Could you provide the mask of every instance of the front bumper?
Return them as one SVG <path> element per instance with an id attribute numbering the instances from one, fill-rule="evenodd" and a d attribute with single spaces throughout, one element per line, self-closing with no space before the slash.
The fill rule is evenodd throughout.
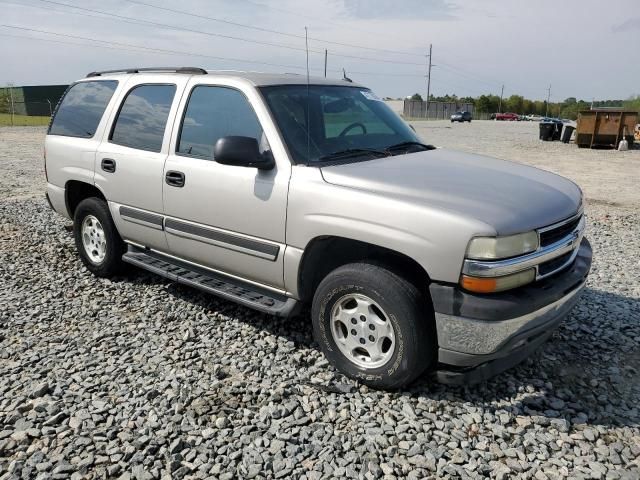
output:
<path id="1" fill-rule="evenodd" d="M 544 280 L 510 291 L 497 294 L 483 295 L 465 292 L 454 286 L 433 284 L 430 289 L 434 305 L 439 349 L 438 354 L 439 368 L 435 373 L 438 380 L 445 383 L 463 384 L 476 383 L 486 379 L 521 362 L 546 340 L 578 301 L 591 265 L 592 251 L 588 241 L 583 239 L 578 250 L 575 260 L 566 270 Z"/>

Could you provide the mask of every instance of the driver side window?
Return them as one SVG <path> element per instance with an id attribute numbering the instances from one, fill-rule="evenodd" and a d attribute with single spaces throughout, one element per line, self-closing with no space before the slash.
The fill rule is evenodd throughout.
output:
<path id="1" fill-rule="evenodd" d="M 193 88 L 184 113 L 176 154 L 183 156 L 188 156 L 212 160 L 214 146 L 218 139 L 227 136 L 242 136 L 256 138 L 262 152 L 269 149 L 268 143 L 255 113 L 244 94 L 233 88 L 214 86 L 201 85 Z"/>

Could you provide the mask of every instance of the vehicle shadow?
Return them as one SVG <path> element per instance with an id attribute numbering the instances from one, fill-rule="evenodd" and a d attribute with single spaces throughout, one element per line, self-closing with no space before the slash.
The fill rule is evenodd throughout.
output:
<path id="1" fill-rule="evenodd" d="M 586 288 L 581 300 L 553 336 L 527 360 L 487 381 L 471 386 L 457 386 L 438 384 L 427 373 L 407 388 L 393 393 L 393 397 L 407 396 L 418 400 L 469 403 L 487 413 L 509 412 L 525 423 L 530 420 L 540 424 L 556 423 L 562 428 L 564 419 L 566 425 L 640 425 L 640 346 L 637 340 L 640 336 L 640 299 L 594 289 Z M 199 306 L 206 311 L 233 318 L 293 342 L 296 347 L 320 349 L 313 339 L 309 310 L 304 310 L 294 318 L 283 319 L 260 313 L 188 287 L 170 282 L 144 272 L 128 274 L 128 281 L 146 284 L 168 283 L 167 291 L 174 297 Z M 306 383 L 329 394 L 344 394 L 359 389 L 359 384 L 337 373 L 328 384 Z"/>

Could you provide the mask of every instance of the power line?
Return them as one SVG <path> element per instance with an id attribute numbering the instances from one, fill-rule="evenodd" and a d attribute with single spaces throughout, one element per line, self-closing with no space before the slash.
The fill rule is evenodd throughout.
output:
<path id="1" fill-rule="evenodd" d="M 475 75 L 466 73 L 466 71 L 464 70 L 441 61 L 439 63 L 441 68 L 451 71 L 453 73 L 484 84 L 490 86 L 495 87 L 501 84 L 498 82 L 488 82 L 483 80 Z"/>
<path id="2" fill-rule="evenodd" d="M 43 38 L 25 35 L 21 35 L 5 33 L 0 33 L 0 36 L 15 38 L 27 39 L 46 42 L 49 43 L 53 43 L 77 46 L 83 47 L 87 47 L 86 43 L 71 42 L 69 41 L 46 38 Z M 105 45 L 96 44 L 90 46 L 93 48 L 100 48 L 123 51 L 127 51 L 140 54 L 146 51 L 142 49 L 138 49 L 121 47 Z M 160 52 L 147 52 L 150 53 L 157 53 L 165 55 L 178 55 Z"/>
<path id="3" fill-rule="evenodd" d="M 288 49 L 298 51 L 305 51 L 305 48 L 278 43 L 274 43 L 234 36 L 183 27 L 131 17 L 69 4 L 52 0 L 37 0 L 41 2 L 80 10 L 105 15 L 127 21 L 135 21 L 154 26 L 159 27 L 216 37 L 256 44 L 264 46 L 269 46 Z M 421 66 L 422 64 L 418 63 L 358 56 L 332 52 L 332 55 L 346 58 L 384 63 Z M 314 53 L 324 54 L 324 51 L 314 50 L 308 50 Z"/>
<path id="4" fill-rule="evenodd" d="M 217 56 L 172 50 L 156 48 L 126 43 L 103 40 L 80 36 L 14 25 L 0 24 L 1 27 L 24 31 L 57 36 L 74 39 L 106 44 L 108 45 L 91 45 L 91 47 L 99 47 L 130 51 L 138 53 L 142 52 L 146 52 L 171 55 L 175 55 L 199 57 L 239 63 L 256 64 L 298 70 L 303 70 L 306 68 L 299 66 L 282 64 L 228 57 Z M 353 73 L 361 75 L 422 77 L 422 74 L 412 73 L 398 73 L 364 72 L 359 71 Z M 0 35 L 11 36 L 36 40 L 59 43 L 63 43 L 85 47 L 88 45 L 78 43 L 34 37 L 13 35 L 0 33 Z M 340 70 L 327 70 L 333 73 L 340 73 Z"/>
<path id="5" fill-rule="evenodd" d="M 83 12 L 69 12 L 64 10 L 52 9 L 34 5 L 29 6 L 60 13 L 88 16 L 94 18 L 112 18 L 122 22 L 138 25 L 148 25 L 193 33 L 219 37 L 263 45 L 284 48 L 299 51 L 305 51 L 304 48 L 278 43 L 268 42 L 198 30 L 115 14 L 108 12 L 86 8 L 52 0 L 36 0 L 36 1 L 78 10 Z M 162 7 L 138 0 L 126 0 L 132 3 L 182 14 L 257 30 L 297 38 L 304 38 L 303 36 L 229 21 L 222 19 Z M 472 80 L 496 87 L 498 84 L 485 81 L 475 74 L 467 74 L 464 69 L 449 64 L 445 62 L 440 62 L 440 67 Z M 358 56 L 331 52 L 334 56 L 381 63 L 389 63 L 422 66 L 422 63 L 407 62 Z M 378 51 L 386 51 L 390 53 L 408 53 L 344 43 L 327 41 L 320 39 L 314 39 L 321 42 L 338 44 L 358 48 L 365 48 Z M 263 64 L 288 68 L 300 68 L 285 65 L 245 60 L 237 60 L 246 63 Z M 390 76 L 409 76 L 413 77 L 424 76 L 413 73 L 390 73 L 381 75 Z M 373 72 L 353 72 L 362 75 L 377 75 Z M 325 55 L 325 51 L 314 50 L 310 49 L 313 53 Z M 227 57 L 209 56 L 208 58 L 223 59 Z M 17 4 L 4 0 L 0 0 L 0 3 Z M 173 52 L 161 49 L 155 49 L 161 52 Z M 180 52 L 181 55 L 187 55 L 187 52 Z M 471 90 L 480 90 L 467 88 Z"/>
<path id="6" fill-rule="evenodd" d="M 80 36 L 50 31 L 35 29 L 27 27 L 3 24 L 0 24 L 0 27 L 8 28 L 25 31 L 36 32 L 75 39 L 86 40 L 101 43 L 111 44 L 128 48 L 135 48 L 141 50 L 154 52 L 192 56 L 215 59 L 219 60 L 246 63 L 251 63 L 285 68 L 300 69 L 301 67 L 290 65 L 278 64 L 274 63 L 251 60 L 217 56 L 187 52 L 143 46 L 132 44 L 103 40 Z"/>
<path id="7" fill-rule="evenodd" d="M 174 9 L 153 4 L 137 0 L 125 0 L 131 3 L 141 5 L 160 10 L 176 13 L 201 19 L 204 19 L 226 24 L 255 30 L 299 39 L 306 38 L 301 35 L 280 31 L 232 21 L 215 17 Z M 402 51 L 386 49 L 335 41 L 327 40 L 315 37 L 309 36 L 307 40 L 312 40 L 318 42 L 335 45 L 363 49 L 373 51 L 414 56 L 419 57 L 420 54 Z M 269 6 L 268 8 L 274 8 Z"/>
<path id="8" fill-rule="evenodd" d="M 135 21 L 144 24 L 161 27 L 201 34 L 222 38 L 264 45 L 290 49 L 293 50 L 304 51 L 304 48 L 283 44 L 266 42 L 260 41 L 222 34 L 191 29 L 186 27 L 178 27 L 158 22 L 125 16 L 99 10 L 91 9 L 52 0 L 37 0 L 41 2 L 80 10 L 88 12 L 97 13 L 122 20 L 131 21 Z"/>
<path id="9" fill-rule="evenodd" d="M 72 9 L 81 10 L 81 12 L 69 12 L 64 10 L 50 9 L 41 6 L 29 5 L 33 7 L 60 13 L 79 15 L 95 18 L 110 18 L 126 23 L 137 25 L 148 25 L 193 33 L 219 37 L 263 45 L 284 48 L 299 51 L 305 51 L 304 48 L 279 43 L 267 42 L 198 30 L 115 14 L 108 12 L 81 7 L 53 0 L 35 0 L 40 2 Z M 157 6 L 149 3 L 137 0 L 126 0 L 132 3 L 148 6 L 168 11 L 207 19 L 267 32 L 285 35 L 296 38 L 305 38 L 300 35 L 286 33 L 225 20 L 214 17 L 210 17 Z M 421 63 L 407 62 L 366 57 L 331 52 L 334 56 L 381 63 L 391 63 L 421 66 Z M 466 77 L 472 80 L 496 87 L 497 84 L 486 82 L 476 75 L 466 74 L 464 69 L 440 61 L 440 66 L 446 70 L 454 71 L 458 75 Z M 309 50 L 316 54 L 325 54 L 324 50 Z M 16 4 L 5 0 L 0 0 L 0 3 Z M 362 46 L 343 44 L 358 48 Z M 408 75 L 415 76 L 413 73 Z"/>
<path id="10" fill-rule="evenodd" d="M 27 5 L 6 0 L 0 0 L 0 4 L 12 5 L 22 7 L 27 6 L 31 8 L 35 8 L 46 11 L 58 13 L 66 15 L 74 15 L 100 19 L 106 19 L 111 20 L 107 15 L 102 13 L 94 14 L 83 12 L 74 12 L 62 9 L 55 7 L 49 7 L 40 5 L 28 4 Z M 135 25 L 145 25 L 145 21 L 127 20 L 118 20 L 124 23 L 127 23 Z M 33 0 L 36 1 L 41 1 L 39 0 Z"/>

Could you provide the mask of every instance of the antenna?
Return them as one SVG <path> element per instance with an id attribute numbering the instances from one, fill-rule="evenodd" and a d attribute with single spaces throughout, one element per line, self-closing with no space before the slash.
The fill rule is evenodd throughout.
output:
<path id="1" fill-rule="evenodd" d="M 308 36 L 308 29 L 305 25 L 305 39 L 306 61 L 306 68 L 307 90 L 307 117 L 306 121 L 307 131 L 307 161 L 311 160 L 310 159 L 310 92 L 309 65 L 309 59 Z"/>
<path id="2" fill-rule="evenodd" d="M 353 82 L 348 76 L 347 78 L 346 71 L 343 67 L 343 80 L 351 83 Z"/>

